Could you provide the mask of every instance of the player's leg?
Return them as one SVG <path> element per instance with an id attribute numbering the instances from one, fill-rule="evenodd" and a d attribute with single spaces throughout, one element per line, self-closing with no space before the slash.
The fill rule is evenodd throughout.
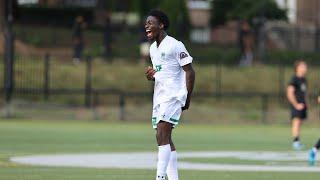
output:
<path id="1" fill-rule="evenodd" d="M 295 150 L 299 150 L 303 147 L 302 146 L 300 142 L 300 131 L 302 123 L 302 120 L 299 118 L 295 117 L 294 119 L 293 117 L 292 124 L 292 133 L 293 141 L 293 145 L 292 145 Z"/>
<path id="2" fill-rule="evenodd" d="M 319 138 L 316 144 L 315 144 L 313 148 L 309 151 L 309 164 L 311 165 L 315 165 L 316 161 L 317 152 L 320 148 L 320 140 Z"/>
<path id="3" fill-rule="evenodd" d="M 300 139 L 300 134 L 301 120 L 298 118 L 294 118 L 292 121 L 292 133 L 293 141 L 299 141 Z"/>
<path id="4" fill-rule="evenodd" d="M 172 140 L 172 138 L 170 135 L 170 139 L 171 153 L 170 159 L 167 169 L 167 175 L 169 180 L 179 180 L 178 174 L 178 170 L 177 155 L 176 149 L 174 144 Z"/>
<path id="5" fill-rule="evenodd" d="M 166 172 L 168 165 L 170 159 L 171 153 L 170 139 L 172 131 L 172 124 L 168 122 L 162 121 L 160 121 L 157 125 L 157 130 L 156 137 L 158 144 L 158 154 L 157 173 L 157 180 L 164 180 L 166 176 Z"/>

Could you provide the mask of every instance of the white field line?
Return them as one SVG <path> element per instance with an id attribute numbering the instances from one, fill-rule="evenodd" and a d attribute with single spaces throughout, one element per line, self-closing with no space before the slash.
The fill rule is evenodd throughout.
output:
<path id="1" fill-rule="evenodd" d="M 243 160 L 259 160 L 268 162 L 271 161 L 306 161 L 305 166 L 301 165 L 285 165 L 287 166 L 279 165 L 242 165 L 228 164 L 206 163 L 196 163 L 186 162 L 182 160 L 179 161 L 179 169 L 194 170 L 230 171 L 263 172 L 320 172 L 320 167 L 311 167 L 307 166 L 307 152 L 269 152 L 247 151 L 213 151 L 211 152 L 183 152 L 178 154 L 180 158 L 235 158 Z M 10 158 L 10 161 L 17 163 L 29 165 L 54 166 L 57 167 L 77 167 L 100 168 L 115 168 L 138 169 L 156 169 L 156 153 L 148 152 L 139 152 L 137 153 L 104 153 L 98 154 L 94 153 L 82 154 L 72 154 L 50 155 L 38 155 L 14 157 Z"/>

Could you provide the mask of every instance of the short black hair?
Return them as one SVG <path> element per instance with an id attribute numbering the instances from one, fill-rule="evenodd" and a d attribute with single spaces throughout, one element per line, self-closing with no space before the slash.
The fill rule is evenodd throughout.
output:
<path id="1" fill-rule="evenodd" d="M 149 16 L 153 16 L 157 18 L 159 22 L 163 24 L 164 26 L 164 30 L 167 30 L 168 29 L 170 24 L 168 16 L 162 11 L 157 9 L 154 9 L 149 12 Z"/>

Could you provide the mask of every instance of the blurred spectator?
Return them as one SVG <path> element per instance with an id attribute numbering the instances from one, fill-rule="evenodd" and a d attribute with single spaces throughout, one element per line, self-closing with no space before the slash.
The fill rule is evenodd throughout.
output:
<path id="1" fill-rule="evenodd" d="M 73 36 L 72 34 L 73 42 L 73 51 L 74 49 L 73 59 L 74 63 L 79 63 L 82 57 L 82 55 L 84 47 L 84 43 L 83 32 L 86 26 L 86 25 L 82 16 L 77 16 L 75 22 L 73 29 Z"/>
<path id="2" fill-rule="evenodd" d="M 145 29 L 144 27 L 144 23 L 142 23 L 140 27 L 140 57 L 141 61 L 140 59 L 141 64 L 145 64 L 149 59 L 149 53 L 150 43 L 147 38 L 146 35 Z"/>
<path id="3" fill-rule="evenodd" d="M 109 61 L 111 64 L 112 60 L 112 31 L 110 19 L 108 16 L 106 19 L 104 30 L 103 45 L 104 49 L 103 50 L 104 57 L 107 62 Z"/>
<path id="4" fill-rule="evenodd" d="M 251 66 L 253 61 L 253 48 L 254 36 L 249 23 L 247 23 L 249 22 L 245 20 L 241 22 L 239 34 L 239 42 L 241 53 L 240 66 Z"/>
<path id="5" fill-rule="evenodd" d="M 292 146 L 294 150 L 301 150 L 303 146 L 300 141 L 300 138 L 301 126 L 304 120 L 306 120 L 307 116 L 307 82 L 306 78 L 307 72 L 307 65 L 305 61 L 303 60 L 299 60 L 295 62 L 294 67 L 295 73 L 291 79 L 287 88 L 287 97 L 290 104 L 291 113 L 292 125 L 292 132 L 293 142 Z"/>

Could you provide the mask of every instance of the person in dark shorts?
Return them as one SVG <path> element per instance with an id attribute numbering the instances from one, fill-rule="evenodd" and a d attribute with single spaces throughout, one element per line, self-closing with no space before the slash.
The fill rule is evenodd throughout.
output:
<path id="1" fill-rule="evenodd" d="M 83 16 L 77 16 L 75 20 L 75 24 L 74 24 L 72 37 L 73 41 L 73 60 L 75 64 L 78 64 L 81 60 L 84 48 L 84 39 L 83 35 L 86 24 L 84 20 Z"/>
<path id="2" fill-rule="evenodd" d="M 105 23 L 103 35 L 103 52 L 105 61 L 111 63 L 112 61 L 112 30 L 110 17 L 107 17 Z"/>
<path id="3" fill-rule="evenodd" d="M 292 126 L 292 130 L 293 142 L 292 146 L 294 150 L 301 150 L 303 147 L 300 141 L 300 131 L 302 123 L 307 117 L 307 105 L 306 101 L 307 93 L 307 81 L 305 77 L 306 77 L 307 71 L 307 66 L 306 62 L 302 60 L 299 60 L 295 62 L 294 67 L 295 73 L 293 77 L 291 79 L 287 88 L 287 97 L 290 104 L 291 112 Z"/>
<path id="4" fill-rule="evenodd" d="M 313 146 L 309 152 L 309 163 L 312 167 L 313 166 L 316 164 L 317 156 L 317 152 L 320 148 L 320 137 L 314 146 Z M 320 105 L 320 96 L 318 96 L 318 102 Z"/>

